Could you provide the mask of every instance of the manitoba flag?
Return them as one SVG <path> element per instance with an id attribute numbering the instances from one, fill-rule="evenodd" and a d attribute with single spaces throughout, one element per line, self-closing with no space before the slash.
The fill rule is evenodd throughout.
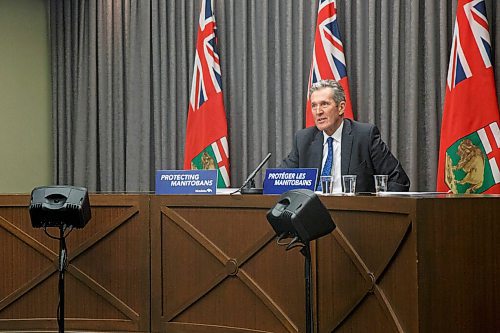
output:
<path id="1" fill-rule="evenodd" d="M 321 80 L 330 79 L 338 81 L 345 90 L 346 100 L 345 117 L 353 119 L 352 103 L 351 102 L 344 51 L 337 20 L 337 9 L 335 0 L 320 0 L 319 3 L 312 62 L 308 85 L 308 91 L 312 84 Z M 306 127 L 314 126 L 314 122 L 311 111 L 310 101 L 308 94 L 306 105 Z"/>
<path id="2" fill-rule="evenodd" d="M 187 122 L 184 169 L 218 169 L 218 187 L 230 187 L 229 166 L 229 157 L 227 123 L 223 100 L 220 62 L 217 50 L 216 25 L 213 9 L 213 0 L 203 0 L 200 12 L 195 58 Z"/>
<path id="3" fill-rule="evenodd" d="M 447 79 L 445 100 L 442 123 L 437 180 L 437 190 L 458 193 L 500 193 L 500 132 L 499 128 L 500 116 L 495 86 L 492 59 L 491 44 L 484 0 L 459 0 L 458 3 Z"/>

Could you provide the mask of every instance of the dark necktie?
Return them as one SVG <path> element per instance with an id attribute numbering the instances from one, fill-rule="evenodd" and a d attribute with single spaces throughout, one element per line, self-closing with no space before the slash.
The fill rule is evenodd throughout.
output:
<path id="1" fill-rule="evenodd" d="M 327 176 L 331 175 L 332 168 L 333 162 L 333 138 L 328 136 L 327 141 L 328 145 L 328 149 L 327 158 L 324 165 L 323 166 L 321 176 Z M 322 189 L 321 182 L 320 181 L 317 187 L 320 192 Z"/>
<path id="2" fill-rule="evenodd" d="M 321 176 L 327 176 L 331 175 L 332 168 L 333 162 L 333 139 L 332 137 L 328 137 L 327 141 L 328 145 L 328 149 L 327 158 L 323 167 L 322 173 Z"/>

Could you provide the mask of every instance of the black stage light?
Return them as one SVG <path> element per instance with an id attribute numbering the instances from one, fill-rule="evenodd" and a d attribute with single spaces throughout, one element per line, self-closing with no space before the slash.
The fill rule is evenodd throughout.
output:
<path id="1" fill-rule="evenodd" d="M 267 218 L 276 233 L 280 238 L 293 237 L 298 237 L 298 241 L 305 243 L 323 236 L 330 233 L 335 229 L 335 225 L 328 211 L 313 191 L 301 189 L 291 190 L 282 194 L 278 202 L 267 214 Z"/>
<path id="2" fill-rule="evenodd" d="M 48 186 L 34 188 L 31 194 L 31 201 L 29 209 L 32 225 L 35 228 L 50 227 L 58 227 L 62 226 L 79 228 L 83 228 L 91 218 L 91 213 L 87 189 L 81 187 L 63 186 Z"/>

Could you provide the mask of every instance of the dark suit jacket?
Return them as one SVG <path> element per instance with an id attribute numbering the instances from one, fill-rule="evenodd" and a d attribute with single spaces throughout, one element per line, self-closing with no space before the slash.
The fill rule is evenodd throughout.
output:
<path id="1" fill-rule="evenodd" d="M 378 129 L 375 125 L 353 121 L 349 119 L 344 119 L 344 125 L 342 133 L 341 150 L 341 175 L 351 174 L 357 175 L 356 186 L 356 192 L 375 192 L 373 174 L 388 174 L 388 191 L 409 191 L 410 181 L 398 160 L 393 156 L 388 147 L 382 140 Z M 297 131 L 295 136 L 292 150 L 287 158 L 282 161 L 281 168 L 317 168 L 321 172 L 323 147 L 323 133 L 315 127 L 311 127 Z"/>

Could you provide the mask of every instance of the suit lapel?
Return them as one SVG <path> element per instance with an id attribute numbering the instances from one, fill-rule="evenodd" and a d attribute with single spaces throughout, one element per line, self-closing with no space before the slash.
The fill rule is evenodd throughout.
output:
<path id="1" fill-rule="evenodd" d="M 317 168 L 318 168 L 318 175 L 321 171 L 322 166 L 323 144 L 323 135 L 321 131 L 317 130 L 316 129 L 316 134 L 315 132 L 313 140 L 311 143 L 310 152 L 310 159 L 311 165 L 308 167 Z"/>
<path id="2" fill-rule="evenodd" d="M 341 151 L 341 175 L 348 174 L 349 167 L 349 163 L 351 158 L 351 155 L 353 139 L 351 123 L 347 118 L 344 122 L 342 134 Z"/>

